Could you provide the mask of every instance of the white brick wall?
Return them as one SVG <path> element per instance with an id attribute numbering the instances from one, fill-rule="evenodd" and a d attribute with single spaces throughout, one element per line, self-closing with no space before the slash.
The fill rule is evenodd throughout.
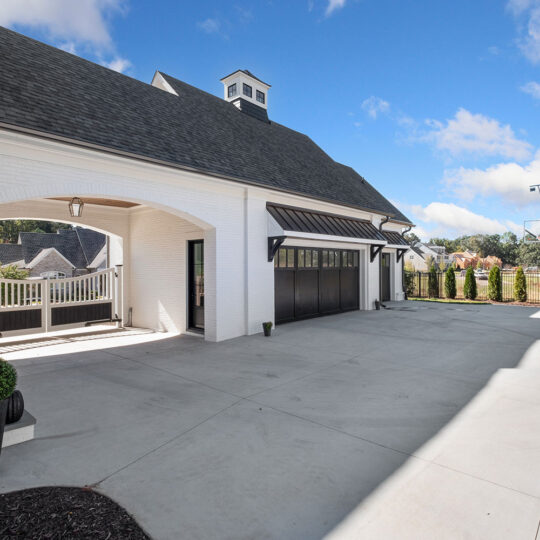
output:
<path id="1" fill-rule="evenodd" d="M 111 234 L 111 264 L 124 263 L 124 311 L 133 306 L 133 324 L 183 332 L 186 328 L 186 243 L 188 239 L 205 238 L 205 339 L 216 341 L 261 331 L 261 323 L 274 317 L 274 266 L 267 261 L 267 214 L 265 206 L 268 201 L 371 220 L 377 226 L 382 216 L 342 206 L 207 176 L 0 130 L 0 218 L 36 218 L 72 222 L 65 202 L 42 200 L 51 197 L 104 197 L 141 203 L 145 208 L 128 210 L 87 205 L 79 223 Z M 373 310 L 373 301 L 379 297 L 379 260 L 369 263 L 369 249 L 366 245 L 335 242 L 334 246 L 361 250 L 361 307 Z M 400 231 L 402 226 L 389 224 L 384 227 Z M 394 288 L 398 290 L 398 273 L 394 277 Z M 301 240 L 300 245 L 310 245 L 308 240 Z"/>

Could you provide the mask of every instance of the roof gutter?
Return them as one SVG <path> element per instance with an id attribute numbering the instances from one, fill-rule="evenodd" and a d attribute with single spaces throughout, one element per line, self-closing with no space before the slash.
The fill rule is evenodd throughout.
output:
<path id="1" fill-rule="evenodd" d="M 386 213 L 365 207 L 348 203 L 308 194 L 293 190 L 266 185 L 255 181 L 216 173 L 167 161 L 117 149 L 107 147 L 83 141 L 28 128 L 21 127 L 16 125 L 0 122 L 0 129 L 37 137 L 38 138 L 64 143 L 72 146 L 99 151 L 110 154 L 170 168 L 203 175 L 272 191 L 281 192 L 325 202 L 332 204 L 337 205 L 386 216 L 388 218 L 385 222 L 396 215 L 391 213 Z M 395 223 L 400 223 L 408 226 L 411 222 L 404 222 L 400 220 L 394 220 Z"/>

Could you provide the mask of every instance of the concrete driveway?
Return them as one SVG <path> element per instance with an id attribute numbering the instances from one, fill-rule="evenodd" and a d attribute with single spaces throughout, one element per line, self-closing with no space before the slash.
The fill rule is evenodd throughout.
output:
<path id="1" fill-rule="evenodd" d="M 0 459 L 0 492 L 49 484 L 94 486 L 126 507 L 154 539 L 319 539 L 333 531 L 336 538 L 374 538 L 374 528 L 364 537 L 360 529 L 340 529 L 346 517 L 411 462 L 433 459 L 422 454 L 426 445 L 480 393 L 498 369 L 515 367 L 540 335 L 540 319 L 530 317 L 538 310 L 511 306 L 449 305 L 420 302 L 393 303 L 390 310 L 350 313 L 279 326 L 270 340 L 259 335 L 212 345 L 190 335 L 119 348 L 15 361 L 28 410 L 37 417 L 36 440 L 4 450 Z M 528 532 L 532 520 L 540 518 L 540 489 L 522 494 L 519 485 L 503 485 L 499 487 L 526 498 L 522 529 Z M 528 451 L 538 461 L 538 445 Z M 470 524 L 470 538 L 481 538 Z M 417 529 L 410 538 L 423 537 Z M 439 492 L 438 504 L 446 505 Z M 463 498 L 472 490 L 464 487 Z M 386 516 L 395 510 L 389 505 Z"/>

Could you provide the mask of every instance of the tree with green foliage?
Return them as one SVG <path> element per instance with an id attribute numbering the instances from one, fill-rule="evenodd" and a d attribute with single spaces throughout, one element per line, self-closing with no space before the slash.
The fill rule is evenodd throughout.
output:
<path id="1" fill-rule="evenodd" d="M 433 256 L 429 255 L 428 254 L 425 258 L 425 263 L 428 270 L 428 272 L 435 263 L 435 260 Z"/>
<path id="2" fill-rule="evenodd" d="M 445 277 L 445 294 L 446 298 L 454 299 L 457 293 L 456 284 L 455 272 L 453 268 L 449 267 L 446 272 Z"/>
<path id="3" fill-rule="evenodd" d="M 496 264 L 491 269 L 489 273 L 488 282 L 488 298 L 491 300 L 501 302 L 502 300 L 502 278 L 500 269 Z"/>
<path id="4" fill-rule="evenodd" d="M 476 267 L 476 269 L 480 270 L 483 269 L 483 264 L 482 260 L 479 259 L 477 262 Z"/>
<path id="5" fill-rule="evenodd" d="M 13 279 L 20 280 L 27 279 L 29 274 L 27 270 L 23 270 L 14 265 L 10 265 L 2 266 L 0 261 L 0 278 L 7 279 Z"/>
<path id="6" fill-rule="evenodd" d="M 517 250 L 517 263 L 522 266 L 528 267 L 529 266 L 540 266 L 540 243 L 525 243 L 523 238 Z"/>
<path id="7" fill-rule="evenodd" d="M 24 232 L 56 233 L 60 229 L 71 229 L 73 225 L 49 221 L 25 220 L 2 220 L 0 223 L 0 242 L 7 243 L 17 243 L 18 239 L 19 233 Z"/>
<path id="8" fill-rule="evenodd" d="M 410 233 L 404 234 L 404 238 L 409 245 L 414 246 L 419 243 L 421 242 L 421 240 L 415 233 L 411 232 Z"/>
<path id="9" fill-rule="evenodd" d="M 10 397 L 14 391 L 16 387 L 17 379 L 17 373 L 15 369 L 11 364 L 4 360 L 0 358 L 0 402 Z"/>
<path id="10" fill-rule="evenodd" d="M 469 266 L 466 271 L 464 287 L 464 298 L 471 300 L 475 300 L 477 296 L 477 287 L 476 280 L 472 266 Z"/>
<path id="11" fill-rule="evenodd" d="M 527 302 L 527 286 L 526 277 L 523 270 L 522 266 L 519 266 L 517 270 L 515 275 L 514 286 L 514 300 L 521 302 Z"/>
<path id="12" fill-rule="evenodd" d="M 428 282 L 428 296 L 431 298 L 435 298 L 439 297 L 439 289 L 438 278 L 436 269 L 434 265 L 432 265 L 429 271 Z"/>

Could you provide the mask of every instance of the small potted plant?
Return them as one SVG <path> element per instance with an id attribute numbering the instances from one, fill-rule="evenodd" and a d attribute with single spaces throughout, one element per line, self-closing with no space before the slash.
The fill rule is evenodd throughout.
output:
<path id="1" fill-rule="evenodd" d="M 0 358 L 0 453 L 2 444 L 8 406 L 8 402 L 15 389 L 17 380 L 17 376 L 15 368 L 10 364 Z"/>
<path id="2" fill-rule="evenodd" d="M 264 334 L 264 336 L 269 337 L 271 336 L 271 331 L 273 326 L 272 322 L 268 321 L 269 322 L 264 322 L 262 323 Z"/>

